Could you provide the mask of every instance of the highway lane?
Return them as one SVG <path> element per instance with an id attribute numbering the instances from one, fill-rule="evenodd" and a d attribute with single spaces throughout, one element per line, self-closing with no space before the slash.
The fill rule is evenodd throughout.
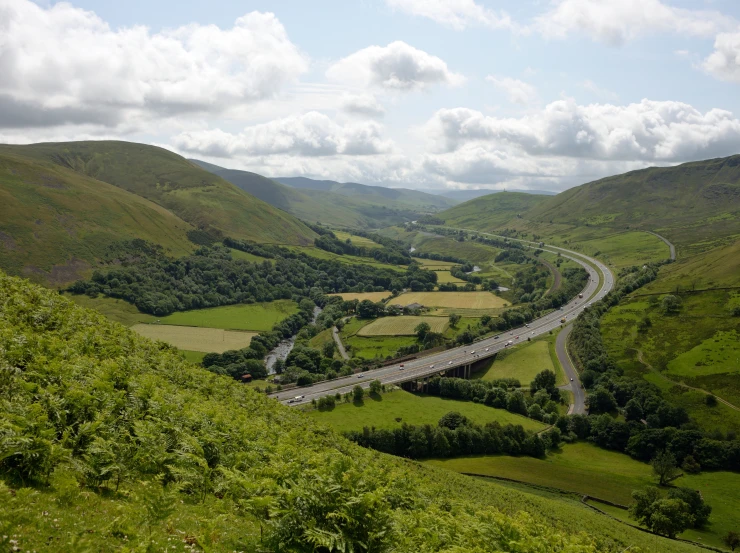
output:
<path id="1" fill-rule="evenodd" d="M 563 317 L 571 321 L 582 311 L 587 304 L 601 298 L 613 288 L 614 278 L 611 272 L 603 263 L 584 255 L 554 246 L 546 246 L 541 248 L 552 253 L 557 253 L 582 265 L 589 272 L 589 282 L 582 292 L 584 298 L 575 298 L 562 308 L 551 313 L 524 326 L 476 342 L 470 345 L 462 346 L 400 364 L 396 364 L 333 380 L 320 382 L 312 386 L 273 393 L 271 397 L 292 405 L 304 405 L 311 400 L 338 393 L 343 394 L 351 391 L 357 384 L 367 389 L 372 380 L 379 380 L 384 384 L 397 384 L 434 375 L 453 368 L 464 366 L 491 356 L 507 347 L 507 342 L 519 343 L 559 328 Z M 518 240 L 534 248 L 538 247 L 537 243 L 523 240 Z"/>
<path id="2" fill-rule="evenodd" d="M 568 380 L 568 385 L 560 388 L 572 391 L 574 397 L 568 414 L 586 414 L 585 392 L 580 382 L 579 376 L 571 361 L 570 357 L 567 351 L 567 339 L 573 327 L 571 323 L 563 329 L 558 335 L 556 341 L 556 352 Z"/>

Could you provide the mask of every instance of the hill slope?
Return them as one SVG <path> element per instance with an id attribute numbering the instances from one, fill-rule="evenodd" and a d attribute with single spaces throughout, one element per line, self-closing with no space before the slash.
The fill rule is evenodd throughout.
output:
<path id="1" fill-rule="evenodd" d="M 303 220 L 311 223 L 322 222 L 341 226 L 362 228 L 368 226 L 368 221 L 360 214 L 342 205 L 338 205 L 334 194 L 328 193 L 330 197 L 321 201 L 303 193 L 301 191 L 255 173 L 246 171 L 226 169 L 209 163 L 193 159 L 191 161 L 208 171 L 223 178 L 237 187 L 271 205 L 290 213 Z"/>
<path id="2" fill-rule="evenodd" d="M 65 284 L 83 276 L 102 255 L 108 246 L 120 240 L 141 238 L 161 245 L 175 256 L 191 252 L 193 245 L 187 240 L 186 232 L 194 228 L 159 205 L 109 184 L 90 178 L 58 165 L 0 151 L 0 268 L 15 274 L 23 274 L 52 285 Z"/>
<path id="3" fill-rule="evenodd" d="M 606 178 L 570 189 L 537 205 L 525 215 L 526 219 L 543 223 L 603 226 L 623 229 L 627 227 L 656 231 L 679 244 L 694 243 L 704 239 L 731 235 L 740 232 L 740 155 L 730 157 L 687 163 L 675 167 L 646 169 Z"/>
<path id="4" fill-rule="evenodd" d="M 316 180 L 303 177 L 280 177 L 275 179 L 283 184 L 312 193 L 315 191 L 332 192 L 381 205 L 392 207 L 411 209 L 421 212 L 432 212 L 442 210 L 456 205 L 458 201 L 446 197 L 404 188 L 391 188 L 380 186 L 373 186 L 356 183 L 343 183 L 327 180 Z"/>
<path id="5" fill-rule="evenodd" d="M 362 449 L 304 416 L 230 379 L 211 374 L 182 360 L 175 351 L 146 339 L 54 293 L 0 273 L 0 366 L 6 367 L 0 399 L 0 543 L 9 549 L 64 552 L 83 551 L 147 550 L 260 551 L 454 551 L 554 553 L 568 551 L 616 553 L 631 548 L 681 553 L 698 550 L 688 545 L 650 536 L 588 510 L 574 501 L 547 499 Z"/>
<path id="6" fill-rule="evenodd" d="M 161 148 L 147 145 L 115 141 L 80 142 L 35 144 L 26 146 L 0 146 L 0 153 L 12 153 L 40 160 L 53 162 L 76 172 L 113 185 L 158 203 L 195 227 L 215 230 L 229 236 L 260 242 L 292 244 L 308 244 L 316 236 L 309 228 L 292 216 L 240 190 L 226 181 L 191 163 L 184 158 Z"/>
<path id="7" fill-rule="evenodd" d="M 465 228 L 474 228 L 478 230 L 491 230 L 505 227 L 508 222 L 520 215 L 541 204 L 549 198 L 548 196 L 531 194 L 519 192 L 499 192 L 473 199 L 442 212 L 438 217 L 445 220 L 447 226 Z"/>

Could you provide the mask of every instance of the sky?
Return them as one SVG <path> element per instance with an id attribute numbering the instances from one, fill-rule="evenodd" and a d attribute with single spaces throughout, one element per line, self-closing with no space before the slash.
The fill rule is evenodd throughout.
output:
<path id="1" fill-rule="evenodd" d="M 650 166 L 661 166 L 740 153 L 740 2 L 729 0 L 305 0 L 181 2 L 166 0 L 100 1 L 0 0 L 0 143 L 117 139 L 158 145 L 188 157 L 274 177 L 297 176 L 422 189 L 522 189 L 558 191 L 603 177 Z"/>

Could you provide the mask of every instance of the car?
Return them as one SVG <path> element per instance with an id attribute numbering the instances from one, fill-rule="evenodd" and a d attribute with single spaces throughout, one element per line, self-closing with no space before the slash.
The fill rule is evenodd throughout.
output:
<path id="1" fill-rule="evenodd" d="M 471 355 L 474 355 L 475 354 L 475 350 L 472 350 L 471 353 Z"/>
<path id="2" fill-rule="evenodd" d="M 535 334 L 533 330 L 531 333 L 533 336 Z"/>
<path id="3" fill-rule="evenodd" d="M 514 338 L 518 340 L 519 338 L 519 336 L 517 336 Z"/>
<path id="4" fill-rule="evenodd" d="M 357 378 L 363 378 L 365 375 L 363 373 L 359 373 L 357 376 Z"/>
<path id="5" fill-rule="evenodd" d="M 488 352 L 490 348 L 486 348 L 485 351 Z"/>
<path id="6" fill-rule="evenodd" d="M 528 328 L 529 328 L 529 324 L 527 323 L 525 323 L 525 327 Z"/>
<path id="7" fill-rule="evenodd" d="M 449 361 L 448 365 L 454 364 L 453 363 L 453 361 Z"/>
<path id="8" fill-rule="evenodd" d="M 293 399 L 289 399 L 287 403 L 290 404 L 294 403 L 296 401 Z"/>
<path id="9" fill-rule="evenodd" d="M 429 366 L 431 367 L 429 368 L 434 368 L 435 365 L 433 364 Z"/>
<path id="10" fill-rule="evenodd" d="M 570 381 L 572 382 L 574 380 L 571 376 Z"/>
<path id="11" fill-rule="evenodd" d="M 499 336 L 494 336 L 494 339 L 499 339 Z"/>

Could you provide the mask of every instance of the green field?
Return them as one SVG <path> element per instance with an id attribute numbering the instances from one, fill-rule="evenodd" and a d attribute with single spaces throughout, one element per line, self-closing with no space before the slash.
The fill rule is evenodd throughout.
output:
<path id="1" fill-rule="evenodd" d="M 640 265 L 650 262 L 658 262 L 670 258 L 670 252 L 668 246 L 656 236 L 648 233 L 635 231 L 612 235 L 604 238 L 585 241 L 579 243 L 580 251 L 588 255 L 597 257 L 601 260 L 614 267 L 619 268 L 636 265 Z"/>
<path id="2" fill-rule="evenodd" d="M 550 487 L 592 496 L 623 505 L 630 505 L 632 490 L 643 488 L 654 483 L 650 466 L 632 459 L 626 455 L 602 449 L 587 443 L 577 443 L 564 446 L 560 452 L 548 454 L 545 460 L 527 457 L 481 456 L 450 459 L 431 460 L 426 463 L 458 472 L 508 478 L 537 485 Z M 716 472 L 687 475 L 676 481 L 677 485 L 699 490 L 713 510 L 708 529 L 700 531 L 690 530 L 681 535 L 682 538 L 694 540 L 721 547 L 721 537 L 740 523 L 740 474 L 725 472 Z"/>
<path id="3" fill-rule="evenodd" d="M 457 411 L 479 424 L 497 421 L 502 424 L 522 425 L 526 430 L 539 430 L 545 428 L 543 424 L 528 418 L 514 414 L 502 409 L 496 409 L 480 404 L 430 396 L 416 395 L 396 388 L 394 391 L 377 396 L 367 396 L 362 403 L 339 404 L 331 411 L 310 411 L 309 415 L 316 420 L 328 424 L 337 431 L 360 430 L 365 426 L 379 428 L 398 428 L 404 423 L 411 425 L 436 424 L 441 417 L 451 411 Z"/>
<path id="4" fill-rule="evenodd" d="M 370 239 L 352 234 L 347 232 L 339 231 L 333 231 L 336 237 L 340 240 L 345 241 L 349 239 L 354 246 L 363 247 L 372 249 L 384 247 Z"/>
<path id="5" fill-rule="evenodd" d="M 414 303 L 418 303 L 426 307 L 437 307 L 457 309 L 494 309 L 508 306 L 510 303 L 490 292 L 480 291 L 473 292 L 407 292 L 400 295 L 391 302 L 394 304 L 399 304 L 405 306 Z"/>
<path id="6" fill-rule="evenodd" d="M 736 373 L 740 371 L 740 338 L 736 331 L 723 332 L 719 331 L 712 337 L 695 347 L 671 360 L 668 364 L 667 375 L 673 375 L 693 377 L 727 373 Z"/>
<path id="7" fill-rule="evenodd" d="M 373 302 L 379 302 L 391 296 L 391 292 L 373 292 L 351 293 L 344 293 L 328 294 L 331 296 L 337 296 L 341 297 L 344 301 L 359 300 L 357 301 L 369 300 Z"/>
<path id="8" fill-rule="evenodd" d="M 446 283 L 465 284 L 465 281 L 453 276 L 450 271 L 440 271 L 436 271 L 437 277 L 437 282 L 441 284 Z"/>
<path id="9" fill-rule="evenodd" d="M 398 316 L 394 317 L 382 317 L 363 327 L 358 331 L 357 335 L 362 337 L 383 336 L 411 336 L 415 335 L 415 328 L 423 322 L 429 324 L 432 332 L 440 333 L 444 333 L 448 326 L 448 322 L 445 318 L 439 317 L 407 316 Z"/>
<path id="10" fill-rule="evenodd" d="M 329 328 L 322 331 L 315 336 L 309 340 L 309 346 L 317 349 L 321 349 L 323 345 L 329 342 L 333 342 L 332 330 L 333 329 Z"/>
<path id="11" fill-rule="evenodd" d="M 210 353 L 208 352 L 222 353 L 229 350 L 237 350 L 248 347 L 252 338 L 258 333 L 252 332 L 226 330 L 215 328 L 165 325 L 161 324 L 136 324 L 130 328 L 142 336 L 150 339 L 165 342 L 181 350 L 188 351 Z"/>
<path id="12" fill-rule="evenodd" d="M 65 293 L 64 295 L 82 307 L 92 309 L 104 315 L 109 319 L 127 326 L 131 326 L 141 323 L 151 323 L 155 321 L 156 317 L 141 312 L 133 305 L 123 300 L 104 296 L 99 296 L 96 298 L 91 298 L 86 295 L 76 295 Z"/>
<path id="13" fill-rule="evenodd" d="M 439 216 L 445 219 L 446 225 L 463 228 L 474 228 L 485 231 L 504 228 L 510 220 L 547 200 L 549 196 L 515 192 L 499 192 L 468 201 L 445 211 Z"/>
<path id="14" fill-rule="evenodd" d="M 297 305 L 292 300 L 278 300 L 268 303 L 262 303 L 231 305 L 180 312 L 176 312 L 159 320 L 162 324 L 237 330 L 262 331 L 271 330 L 275 324 L 298 311 Z"/>
<path id="15" fill-rule="evenodd" d="M 483 263 L 492 262 L 495 257 L 501 250 L 487 245 L 469 241 L 459 242 L 451 238 L 447 237 L 428 236 L 420 233 L 414 240 L 413 243 L 419 253 L 426 253 L 443 255 L 456 257 L 479 265 Z"/>
<path id="16" fill-rule="evenodd" d="M 405 271 L 406 267 L 387 264 L 379 262 L 372 258 L 347 255 L 341 255 L 326 251 L 316 247 L 298 246 L 289 246 L 289 248 L 297 253 L 303 253 L 319 259 L 332 260 L 352 265 L 362 264 L 375 266 L 379 268 L 384 268 L 399 271 Z"/>
<path id="17" fill-rule="evenodd" d="M 539 340 L 525 343 L 512 349 L 499 353 L 491 364 L 489 368 L 474 375 L 484 380 L 493 380 L 501 378 L 517 378 L 523 386 L 528 386 L 537 374 L 544 370 L 549 370 L 558 375 L 558 385 L 566 384 L 565 377 L 558 364 L 553 361 L 554 341 L 554 336 L 551 344 L 548 340 Z M 502 339 L 507 338 L 503 335 Z"/>
<path id="18" fill-rule="evenodd" d="M 241 260 L 256 263 L 262 263 L 266 261 L 270 261 L 269 259 L 252 254 L 238 250 L 229 248 L 231 255 L 234 260 Z"/>

